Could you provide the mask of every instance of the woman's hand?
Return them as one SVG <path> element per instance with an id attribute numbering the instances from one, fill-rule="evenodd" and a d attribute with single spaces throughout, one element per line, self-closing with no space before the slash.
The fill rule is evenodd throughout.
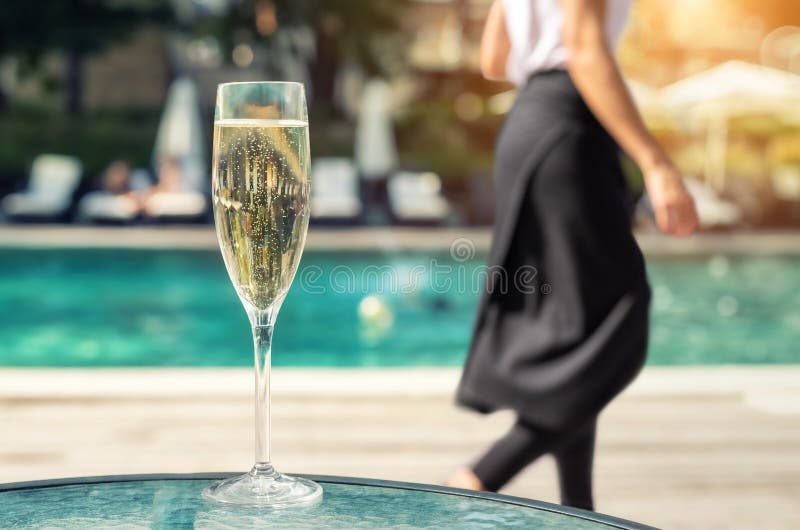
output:
<path id="1" fill-rule="evenodd" d="M 677 170 L 670 161 L 662 161 L 649 167 L 643 167 L 644 179 L 648 194 L 655 213 L 656 222 L 660 230 L 666 234 L 680 236 L 687 236 L 693 233 L 698 227 L 698 218 L 694 201 L 683 183 Z"/>
<path id="2" fill-rule="evenodd" d="M 605 32 L 606 0 L 561 0 L 564 16 L 563 40 L 569 51 L 568 70 L 577 88 L 593 113 L 617 142 L 637 163 L 643 172 L 647 189 L 655 211 L 657 224 L 662 231 L 668 234 L 681 236 L 691 234 L 697 228 L 698 220 L 693 200 L 687 191 L 676 169 L 663 153 L 659 145 L 647 129 L 632 100 L 609 47 Z"/>

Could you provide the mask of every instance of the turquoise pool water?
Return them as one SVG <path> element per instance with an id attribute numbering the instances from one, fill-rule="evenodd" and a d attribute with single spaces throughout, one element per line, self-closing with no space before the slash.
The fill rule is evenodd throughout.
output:
<path id="1" fill-rule="evenodd" d="M 252 357 L 248 323 L 217 251 L 179 251 L 124 249 L 28 249 L 0 248 L 0 366 L 251 366 Z M 278 320 L 274 348 L 275 366 L 367 367 L 372 366 L 457 366 L 463 361 L 479 292 L 474 281 L 483 258 L 456 263 L 448 254 L 308 251 Z M 649 261 L 649 272 L 654 291 L 650 363 L 660 365 L 751 363 L 799 363 L 800 355 L 800 260 L 796 257 L 720 257 Z"/>

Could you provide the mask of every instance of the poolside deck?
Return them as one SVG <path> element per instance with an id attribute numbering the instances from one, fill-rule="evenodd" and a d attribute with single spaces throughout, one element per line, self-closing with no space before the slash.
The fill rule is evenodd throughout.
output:
<path id="1" fill-rule="evenodd" d="M 647 368 L 641 378 L 606 412 L 601 423 L 596 477 L 599 511 L 671 529 L 800 529 L 800 367 L 718 367 L 714 368 Z M 250 463 L 252 442 L 251 371 L 240 369 L 145 369 L 113 370 L 1 369 L 0 374 L 0 482 L 82 475 L 246 469 Z M 274 380 L 274 457 L 282 470 L 360 476 L 437 483 L 504 431 L 512 418 L 505 414 L 483 417 L 453 408 L 451 394 L 459 373 L 452 369 L 370 370 L 276 370 Z M 513 494 L 556 501 L 553 466 L 547 459 L 524 472 L 506 491 Z"/>
<path id="2" fill-rule="evenodd" d="M 120 248 L 217 249 L 218 245 L 213 227 L 207 225 L 193 226 L 150 226 L 108 227 L 69 225 L 0 225 L 0 246 L 25 247 Z M 339 228 L 313 227 L 309 231 L 306 248 L 316 250 L 429 250 L 446 251 L 457 241 L 467 240 L 478 252 L 487 250 L 490 243 L 490 230 L 486 228 L 427 228 L 371 227 Z M 800 255 L 800 231 L 740 231 L 727 233 L 700 233 L 688 238 L 669 237 L 659 233 L 642 231 L 635 234 L 645 254 L 652 256 L 704 256 L 718 254 L 777 254 Z"/>

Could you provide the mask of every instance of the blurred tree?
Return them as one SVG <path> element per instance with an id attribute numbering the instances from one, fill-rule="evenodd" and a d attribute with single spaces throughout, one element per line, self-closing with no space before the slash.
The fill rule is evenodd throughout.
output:
<path id="1" fill-rule="evenodd" d="M 401 19 L 408 2 L 402 1 L 365 2 L 357 0 L 306 1 L 306 14 L 311 15 L 311 23 L 316 36 L 317 52 L 312 71 L 316 93 L 322 99 L 332 99 L 335 76 L 344 61 L 351 60 L 358 64 L 368 76 L 386 75 L 400 69 L 405 62 L 405 44 L 408 38 L 401 33 Z M 287 6 L 300 4 L 287 0 L 281 0 Z"/>
<path id="2" fill-rule="evenodd" d="M 0 2 L 0 57 L 9 54 L 14 54 L 30 66 L 36 66 L 47 51 L 59 51 L 64 53 L 66 61 L 66 110 L 72 115 L 80 115 L 82 108 L 83 74 L 84 58 L 128 37 L 144 23 L 167 19 L 170 13 L 167 3 L 156 0 L 38 0 L 34 2 L 22 0 Z M 0 106 L 4 101 L 4 96 L 0 93 Z"/>
<path id="3" fill-rule="evenodd" d="M 313 33 L 313 57 L 308 65 L 315 99 L 322 102 L 332 101 L 336 76 L 343 64 L 348 61 L 356 64 L 368 75 L 388 75 L 403 66 L 406 39 L 401 32 L 402 15 L 410 0 L 380 1 L 348 0 L 241 0 L 232 2 L 224 15 L 196 21 L 192 29 L 194 33 L 212 35 L 222 44 L 226 57 L 231 57 L 231 52 L 239 42 L 261 41 L 268 51 L 283 54 L 296 52 L 300 39 L 286 38 L 288 34 L 310 29 Z M 267 72 L 278 75 L 282 72 Z"/>

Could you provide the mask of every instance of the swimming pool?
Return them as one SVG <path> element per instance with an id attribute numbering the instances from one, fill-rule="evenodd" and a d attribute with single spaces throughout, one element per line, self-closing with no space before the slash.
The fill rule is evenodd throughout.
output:
<path id="1" fill-rule="evenodd" d="M 216 250 L 68 249 L 0 248 L 0 366 L 251 366 L 252 357 L 248 323 Z M 458 262 L 445 251 L 440 255 L 418 252 L 306 251 L 297 279 L 279 315 L 274 348 L 274 365 L 340 367 L 403 366 L 457 366 L 464 358 L 479 293 L 475 284 L 483 257 Z M 800 258 L 776 256 L 741 257 L 714 256 L 705 258 L 649 260 L 649 273 L 654 292 L 650 365 L 800 363 Z"/>

